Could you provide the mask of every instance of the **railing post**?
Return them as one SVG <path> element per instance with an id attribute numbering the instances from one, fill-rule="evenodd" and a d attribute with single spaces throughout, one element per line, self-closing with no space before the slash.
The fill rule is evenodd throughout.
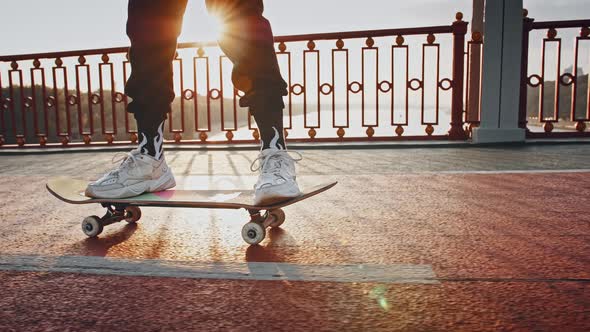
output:
<path id="1" fill-rule="evenodd" d="M 528 76 L 528 62 L 529 40 L 529 35 L 532 28 L 533 19 L 527 17 L 528 12 L 525 8 L 523 11 L 523 29 L 522 46 L 521 69 L 520 94 L 519 107 L 519 116 L 518 127 L 524 129 L 528 132 L 527 123 L 527 98 Z"/>
<path id="2" fill-rule="evenodd" d="M 472 133 L 472 128 L 479 125 L 481 94 L 480 88 L 481 84 L 481 70 L 483 51 L 483 35 L 484 31 L 483 26 L 485 0 L 473 0 L 473 7 L 471 23 L 471 40 L 466 43 L 467 61 L 467 68 L 465 96 L 465 116 L 464 120 L 469 126 L 468 133 Z"/>
<path id="3" fill-rule="evenodd" d="M 467 135 L 463 127 L 463 111 L 464 73 L 465 41 L 465 37 L 467 30 L 467 22 L 462 21 L 463 15 L 460 11 L 456 15 L 456 21 L 452 23 L 453 31 L 453 63 L 452 76 L 453 84 L 451 110 L 451 119 L 450 128 L 448 134 L 450 139 L 455 140 L 463 140 L 467 139 Z"/>

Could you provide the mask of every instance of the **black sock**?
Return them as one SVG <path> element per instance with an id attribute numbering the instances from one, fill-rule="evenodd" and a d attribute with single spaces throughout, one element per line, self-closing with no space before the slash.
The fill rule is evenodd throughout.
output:
<path id="1" fill-rule="evenodd" d="M 265 128 L 265 130 L 260 129 L 261 133 L 261 150 L 270 149 L 268 148 L 273 148 L 281 150 L 286 150 L 286 147 L 284 139 L 284 133 L 282 129 L 280 130 L 273 126 L 270 130 Z"/>
<path id="2" fill-rule="evenodd" d="M 160 160 L 163 156 L 163 144 L 164 136 L 163 138 L 164 120 L 159 125 L 155 126 L 139 126 L 138 122 L 138 130 L 139 148 L 141 153 L 148 155 L 158 160 Z"/>
<path id="3" fill-rule="evenodd" d="M 283 111 L 284 105 L 282 101 L 282 97 L 279 95 L 273 103 L 271 98 L 265 98 L 255 106 L 251 106 L 250 110 L 254 117 L 259 130 L 261 142 L 261 150 L 272 148 L 283 150 L 286 150 L 286 146 L 284 134 L 283 121 Z"/>
<path id="4" fill-rule="evenodd" d="M 283 127 L 281 118 L 280 124 L 276 122 L 272 123 L 266 119 L 256 119 L 257 124 L 259 129 L 261 141 L 261 150 L 272 148 L 282 150 L 286 150 L 286 146 Z"/>

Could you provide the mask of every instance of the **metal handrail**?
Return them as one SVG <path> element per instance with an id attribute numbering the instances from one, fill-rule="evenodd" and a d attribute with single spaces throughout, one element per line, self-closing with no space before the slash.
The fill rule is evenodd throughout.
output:
<path id="1" fill-rule="evenodd" d="M 359 38 L 380 37 L 400 35 L 418 35 L 432 33 L 453 33 L 452 26 L 430 26 L 426 27 L 402 28 L 354 31 L 292 35 L 279 36 L 275 36 L 275 42 L 293 42 L 314 40 L 355 39 Z M 110 53 L 124 53 L 128 51 L 129 46 L 116 47 L 53 52 L 8 55 L 0 55 L 0 61 L 4 62 L 63 57 L 69 57 L 83 55 L 100 55 Z M 202 42 L 187 42 L 178 44 L 178 49 L 205 47 L 213 47 L 217 46 L 217 41 L 206 41 Z"/>

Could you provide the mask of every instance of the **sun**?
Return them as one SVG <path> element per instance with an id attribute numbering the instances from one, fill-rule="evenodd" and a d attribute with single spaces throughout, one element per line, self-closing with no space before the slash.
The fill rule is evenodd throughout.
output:
<path id="1" fill-rule="evenodd" d="M 183 20 L 183 24 L 182 33 L 179 39 L 186 42 L 196 42 L 215 41 L 221 39 L 225 31 L 225 25 L 222 19 L 216 15 L 208 14 L 205 9 L 201 10 L 196 9 L 192 10 L 189 2 L 189 6 Z"/>

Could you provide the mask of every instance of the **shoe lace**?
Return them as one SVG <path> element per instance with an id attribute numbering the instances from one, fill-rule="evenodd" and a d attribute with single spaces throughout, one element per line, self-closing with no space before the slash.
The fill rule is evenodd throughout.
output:
<path id="1" fill-rule="evenodd" d="M 299 162 L 303 159 L 302 155 L 298 152 L 294 151 L 280 150 L 276 150 L 264 155 L 261 153 L 252 163 L 250 167 L 251 171 L 254 172 L 261 170 L 265 173 L 278 174 L 282 166 L 283 162 L 288 158 L 295 162 Z M 296 158 L 292 158 L 291 154 L 295 154 Z"/>
<path id="2" fill-rule="evenodd" d="M 135 151 L 132 151 L 128 153 L 124 153 L 120 152 L 115 154 L 112 159 L 112 163 L 115 164 L 119 164 L 118 168 L 111 171 L 110 174 L 114 175 L 118 175 L 120 171 L 130 168 L 137 165 L 137 160 Z"/>

